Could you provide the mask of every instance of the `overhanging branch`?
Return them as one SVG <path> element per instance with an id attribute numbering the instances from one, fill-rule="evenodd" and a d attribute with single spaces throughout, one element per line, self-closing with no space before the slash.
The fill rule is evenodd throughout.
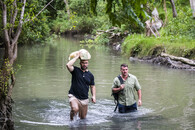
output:
<path id="1" fill-rule="evenodd" d="M 52 0 L 42 9 L 40 9 L 42 10 L 37 13 L 39 14 L 34 15 L 36 16 L 31 19 L 24 20 L 26 21 L 24 22 L 32 21 L 36 18 L 37 18 L 38 15 L 49 5 L 54 1 Z"/>
<path id="2" fill-rule="evenodd" d="M 13 10 L 11 11 L 11 15 L 10 24 L 11 26 L 9 30 L 9 36 L 12 37 L 13 36 L 14 38 L 14 31 L 13 33 L 14 27 L 14 25 L 18 11 L 17 7 L 16 0 L 13 2 Z"/>
<path id="3" fill-rule="evenodd" d="M 25 8 L 26 0 L 23 1 L 23 6 L 22 6 L 20 18 L 18 28 L 17 26 L 17 30 L 15 34 L 14 41 L 13 39 L 14 44 L 16 44 L 16 40 L 17 42 L 19 36 L 21 32 L 23 22 L 24 12 Z"/>
<path id="4" fill-rule="evenodd" d="M 9 45 L 10 41 L 8 33 L 7 26 L 6 27 L 7 23 L 7 8 L 6 4 L 3 4 L 5 3 L 1 0 L 0 1 L 0 2 L 2 9 L 2 16 L 3 20 L 2 18 L 3 28 L 5 40 L 6 41 L 5 45 L 9 47 L 10 45 L 10 43 Z"/>

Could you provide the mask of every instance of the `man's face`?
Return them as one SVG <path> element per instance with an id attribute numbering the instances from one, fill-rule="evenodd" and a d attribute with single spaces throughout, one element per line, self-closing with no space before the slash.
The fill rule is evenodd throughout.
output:
<path id="1" fill-rule="evenodd" d="M 122 65 L 121 69 L 121 73 L 123 76 L 127 76 L 128 74 L 128 67 L 123 67 Z"/>
<path id="2" fill-rule="evenodd" d="M 82 60 L 81 59 L 80 64 L 82 70 L 87 70 L 88 66 L 88 61 L 86 60 Z"/>

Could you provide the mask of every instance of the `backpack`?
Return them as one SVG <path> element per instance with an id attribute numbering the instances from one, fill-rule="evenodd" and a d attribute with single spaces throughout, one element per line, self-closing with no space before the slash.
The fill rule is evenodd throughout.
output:
<path id="1" fill-rule="evenodd" d="M 118 102 L 118 95 L 120 91 L 116 93 L 113 93 L 112 91 L 112 96 L 114 97 L 114 101 L 116 105 L 115 110 L 114 108 L 114 112 L 115 112 L 117 108 L 119 103 Z M 121 84 L 125 83 L 123 81 L 123 80 L 120 75 L 118 76 L 117 76 Z"/>

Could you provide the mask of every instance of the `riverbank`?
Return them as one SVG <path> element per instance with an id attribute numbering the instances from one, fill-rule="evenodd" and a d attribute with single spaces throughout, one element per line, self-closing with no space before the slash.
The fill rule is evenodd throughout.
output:
<path id="1" fill-rule="evenodd" d="M 193 40 L 188 40 L 181 38 L 183 37 L 178 38 L 168 37 L 161 37 L 157 38 L 153 37 L 147 37 L 143 35 L 132 35 L 127 37 L 126 37 L 123 43 L 121 44 L 122 54 L 127 55 L 132 60 L 139 60 L 139 61 L 152 63 L 165 66 L 176 69 L 183 69 L 194 70 L 195 72 L 195 41 Z M 188 61 L 192 63 L 193 64 L 190 64 L 184 61 Z M 166 56 L 161 54 L 163 54 L 163 53 L 167 54 Z"/>
<path id="2" fill-rule="evenodd" d="M 183 69 L 193 71 L 195 71 L 195 41 L 191 40 L 187 41 L 188 40 L 184 41 L 182 38 L 175 40 L 177 39 L 171 39 L 168 37 L 157 38 L 153 37 L 145 37 L 144 35 L 140 35 L 136 34 L 137 35 L 131 35 L 124 37 L 113 37 L 113 39 L 109 39 L 109 42 L 104 45 L 110 46 L 114 51 L 116 51 L 122 53 L 122 55 L 126 55 L 129 59 L 131 61 L 135 61 L 144 62 L 165 66 L 175 69 Z M 84 36 L 84 42 L 90 44 L 96 41 L 96 39 L 90 38 L 92 37 L 88 35 L 89 37 Z"/>
<path id="3" fill-rule="evenodd" d="M 145 62 L 159 65 L 164 66 L 166 66 L 170 68 L 177 69 L 182 69 L 186 70 L 195 71 L 195 67 L 194 65 L 190 65 L 182 62 L 180 61 L 173 60 L 169 57 L 163 57 L 159 55 L 160 56 L 152 57 L 146 57 L 142 58 L 130 57 L 129 59 L 130 61 L 134 61 Z M 194 60 L 193 62 L 195 63 Z"/>
<path id="4" fill-rule="evenodd" d="M 136 60 L 141 62 L 145 62 L 159 65 L 166 66 L 170 68 L 177 69 L 184 69 L 188 70 L 195 71 L 195 41 L 191 40 L 185 40 L 181 38 L 179 39 L 175 39 L 168 37 L 157 38 L 153 37 L 146 37 L 143 35 L 134 34 L 136 35 L 130 35 L 126 37 L 122 38 L 121 37 L 117 39 L 115 36 L 114 39 L 109 39 L 110 42 L 105 45 L 111 46 L 112 50 L 119 51 L 124 55 L 131 58 L 128 59 L 135 61 Z"/>

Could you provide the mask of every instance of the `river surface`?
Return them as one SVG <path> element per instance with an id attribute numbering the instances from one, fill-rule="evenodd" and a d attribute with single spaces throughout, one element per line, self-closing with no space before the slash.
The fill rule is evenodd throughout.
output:
<path id="1" fill-rule="evenodd" d="M 13 98 L 15 102 L 13 105 L 13 117 L 15 121 L 15 126 L 16 130 L 82 130 L 139 130 L 143 129 L 164 130 L 170 129 L 187 130 L 195 129 L 195 72 L 171 69 L 161 66 L 144 63 L 128 61 L 128 58 L 117 53 L 112 52 L 108 47 L 88 47 L 79 45 L 79 41 L 70 39 L 60 38 L 45 46 L 38 45 L 28 46 L 23 46 L 18 48 L 18 53 L 17 66 L 21 66 L 16 75 L 16 84 L 13 91 Z M 70 108 L 67 95 L 70 87 L 71 75 L 68 71 L 65 66 L 68 61 L 68 56 L 71 52 L 79 50 L 79 49 L 84 48 L 88 50 L 92 56 L 92 58 L 89 62 L 89 70 L 94 74 L 97 93 L 97 100 L 96 105 L 90 102 L 88 112 L 87 118 L 82 120 L 77 117 L 73 122 L 69 121 L 69 116 Z M 142 87 L 142 97 L 143 105 L 139 107 L 137 112 L 124 114 L 114 113 L 115 104 L 111 95 L 111 88 L 113 80 L 116 76 L 120 74 L 120 64 L 127 63 L 129 66 L 129 73 L 136 75 Z M 79 66 L 79 60 L 74 64 Z"/>

